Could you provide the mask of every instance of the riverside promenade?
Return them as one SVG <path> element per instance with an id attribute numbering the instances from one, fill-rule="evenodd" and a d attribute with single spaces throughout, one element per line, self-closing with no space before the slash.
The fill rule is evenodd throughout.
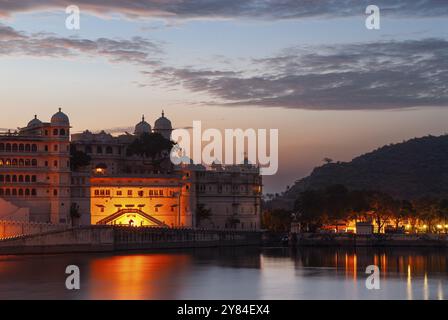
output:
<path id="1" fill-rule="evenodd" d="M 102 226 L 95 225 L 42 232 L 9 237 L 0 240 L 0 254 L 35 254 L 58 253 L 127 251 L 133 250 L 191 248 L 262 245 L 262 232 L 252 231 L 218 230 L 186 229 L 132 227 Z"/>
<path id="2" fill-rule="evenodd" d="M 448 248 L 448 234 L 377 234 L 367 235 L 345 234 L 315 233 L 291 233 L 289 239 L 289 245 L 294 246 L 331 247 L 419 247 Z"/>

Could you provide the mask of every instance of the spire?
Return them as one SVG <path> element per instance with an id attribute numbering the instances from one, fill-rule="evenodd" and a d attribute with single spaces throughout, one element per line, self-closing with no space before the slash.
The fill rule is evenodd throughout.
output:
<path id="1" fill-rule="evenodd" d="M 142 116 L 142 122 L 146 121 L 145 120 L 145 116 L 143 114 Z"/>
<path id="2" fill-rule="evenodd" d="M 59 110 L 60 113 L 62 110 L 62 108 L 61 107 L 58 108 Z"/>
<path id="3" fill-rule="evenodd" d="M 166 117 L 165 116 L 164 110 L 162 110 L 162 118 Z"/>
<path id="4" fill-rule="evenodd" d="M 34 115 L 34 119 L 37 119 L 37 115 Z"/>

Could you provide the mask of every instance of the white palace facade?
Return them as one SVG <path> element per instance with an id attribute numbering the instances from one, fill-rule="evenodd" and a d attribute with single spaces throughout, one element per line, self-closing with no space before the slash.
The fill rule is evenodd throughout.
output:
<path id="1" fill-rule="evenodd" d="M 174 166 L 168 158 L 155 159 L 129 153 L 128 148 L 135 140 L 145 134 L 157 133 L 170 140 L 172 129 L 171 121 L 163 115 L 156 120 L 153 127 L 143 119 L 136 126 L 133 134 L 114 136 L 103 131 L 96 133 L 88 131 L 71 135 L 69 117 L 60 110 L 47 122 L 42 122 L 35 116 L 26 126 L 15 131 L 4 132 L 0 136 L 0 220 L 38 222 L 75 225 L 102 224 L 131 226 L 178 227 L 194 227 L 224 229 L 255 230 L 260 229 L 262 180 L 258 168 L 248 164 L 229 166 L 216 165 L 209 168 L 199 165 Z M 79 155 L 89 160 L 79 166 Z"/>

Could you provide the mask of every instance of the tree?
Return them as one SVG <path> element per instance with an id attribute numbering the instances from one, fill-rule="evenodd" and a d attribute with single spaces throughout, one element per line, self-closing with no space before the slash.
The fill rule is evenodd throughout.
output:
<path id="1" fill-rule="evenodd" d="M 201 222 L 207 220 L 211 217 L 212 213 L 211 209 L 207 209 L 204 204 L 199 204 L 197 205 L 196 214 L 196 227 L 199 227 L 201 224 Z"/>
<path id="2" fill-rule="evenodd" d="M 368 192 L 359 190 L 354 190 L 349 193 L 349 200 L 350 206 L 348 214 L 348 218 L 353 219 L 357 221 L 362 220 L 367 218 L 367 214 L 370 209 L 369 196 Z"/>
<path id="3" fill-rule="evenodd" d="M 393 198 L 386 194 L 379 192 L 371 192 L 369 199 L 369 203 L 370 211 L 377 226 L 377 233 L 381 233 L 382 230 L 386 222 L 392 217 L 396 204 Z"/>
<path id="4" fill-rule="evenodd" d="M 448 199 L 445 198 L 441 200 L 439 204 L 439 217 L 442 222 L 443 220 L 443 225 L 447 225 L 448 217 Z"/>
<path id="5" fill-rule="evenodd" d="M 80 218 L 81 216 L 79 209 L 79 205 L 76 203 L 72 203 L 70 207 L 70 214 L 73 227 L 74 225 L 75 220 Z"/>
<path id="6" fill-rule="evenodd" d="M 276 209 L 264 212 L 262 216 L 262 224 L 263 228 L 276 232 L 288 232 L 290 229 L 292 218 L 291 214 L 289 211 L 282 209 Z"/>
<path id="7" fill-rule="evenodd" d="M 391 203 L 390 204 L 390 218 L 393 220 L 395 229 L 398 230 L 400 224 L 406 217 L 407 212 L 403 209 L 402 205 L 402 201 L 397 201 L 399 200 L 392 199 Z"/>
<path id="8" fill-rule="evenodd" d="M 159 133 L 144 133 L 136 139 L 128 146 L 127 151 L 128 156 L 136 155 L 148 157 L 153 159 L 157 157 L 162 157 L 164 153 L 169 153 L 175 144 L 175 143 L 165 138 Z"/>
<path id="9" fill-rule="evenodd" d="M 326 188 L 323 197 L 323 203 L 325 214 L 329 220 L 335 222 L 338 220 L 347 218 L 347 213 L 350 207 L 350 202 L 349 191 L 345 186 L 341 185 L 334 185 Z"/>
<path id="10" fill-rule="evenodd" d="M 76 171 L 80 168 L 90 165 L 91 161 L 91 157 L 86 153 L 82 151 L 77 151 L 74 146 L 71 146 L 70 151 L 70 166 L 72 171 Z"/>
<path id="11" fill-rule="evenodd" d="M 440 207 L 440 202 L 436 199 L 428 197 L 423 197 L 425 198 L 418 199 L 415 203 L 418 214 L 419 219 L 423 221 L 427 227 L 427 231 L 432 232 L 436 231 L 435 227 L 436 221 L 439 217 Z"/>
<path id="12" fill-rule="evenodd" d="M 333 163 L 333 159 L 326 157 L 322 160 L 327 164 Z"/>
<path id="13" fill-rule="evenodd" d="M 415 230 L 415 226 L 417 225 L 418 221 L 417 211 L 416 211 L 414 206 L 412 202 L 407 200 L 403 200 L 400 204 L 400 210 L 399 208 L 400 214 L 399 214 L 403 219 L 407 219 L 410 225 L 410 232 L 414 232 Z"/>
<path id="14" fill-rule="evenodd" d="M 307 225 L 307 229 L 315 229 L 324 223 L 326 218 L 325 215 L 325 208 L 323 200 L 323 196 L 322 191 L 316 190 L 306 190 L 308 191 L 301 192 L 295 202 L 294 208 L 296 212 L 300 212 L 299 222 L 305 223 Z"/>

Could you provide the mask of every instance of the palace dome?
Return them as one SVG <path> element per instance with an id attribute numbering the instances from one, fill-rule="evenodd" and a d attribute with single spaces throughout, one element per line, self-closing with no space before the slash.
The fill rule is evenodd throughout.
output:
<path id="1" fill-rule="evenodd" d="M 134 134 L 139 135 L 143 134 L 144 133 L 149 133 L 151 132 L 151 128 L 150 124 L 145 121 L 145 117 L 143 115 L 142 117 L 142 121 L 138 123 L 135 127 L 135 129 Z"/>
<path id="2" fill-rule="evenodd" d="M 59 125 L 66 126 L 70 124 L 69 119 L 67 115 L 61 111 L 61 108 L 59 108 L 59 111 L 55 114 L 53 115 L 51 119 L 51 123 L 54 125 Z"/>
<path id="3" fill-rule="evenodd" d="M 35 115 L 34 119 L 33 119 L 28 123 L 27 127 L 31 128 L 32 127 L 38 127 L 42 125 L 42 123 L 37 117 L 37 115 Z"/>
<path id="4" fill-rule="evenodd" d="M 162 112 L 162 116 L 155 121 L 154 130 L 157 131 L 169 130 L 170 131 L 172 130 L 172 126 L 171 121 L 167 118 L 165 116 L 163 110 Z"/>

